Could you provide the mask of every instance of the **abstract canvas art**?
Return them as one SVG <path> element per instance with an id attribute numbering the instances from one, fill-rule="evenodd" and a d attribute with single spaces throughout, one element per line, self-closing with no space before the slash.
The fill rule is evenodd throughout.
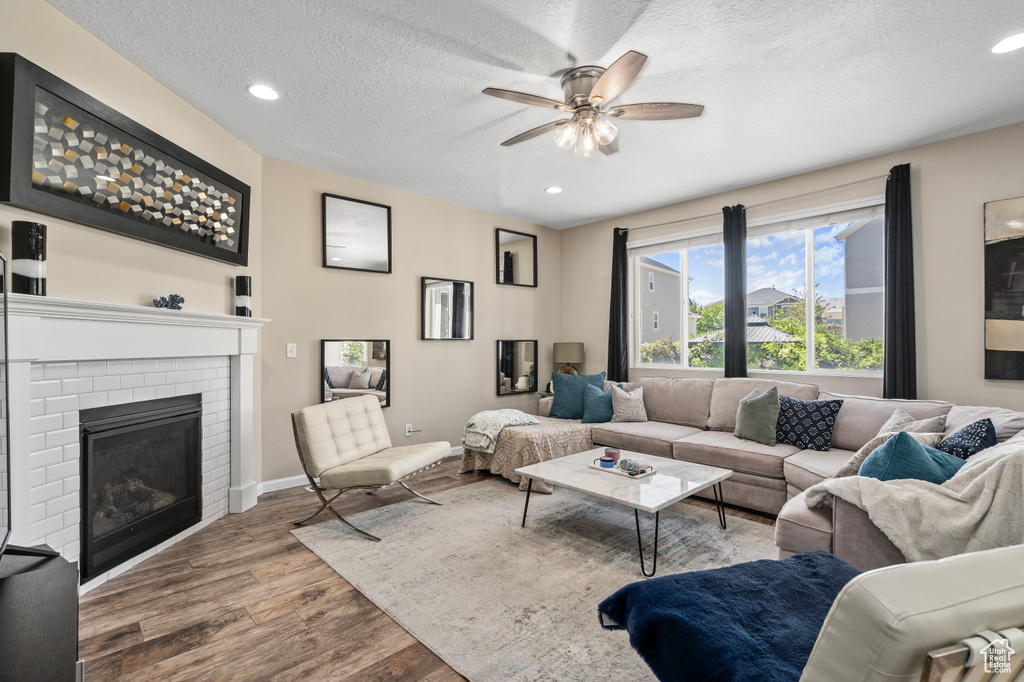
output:
<path id="1" fill-rule="evenodd" d="M 1024 380 L 1024 197 L 985 203 L 985 379 Z"/>
<path id="2" fill-rule="evenodd" d="M 11 98 L 12 109 L 0 111 L 0 201 L 239 265 L 246 265 L 247 253 L 249 187 L 185 150 L 159 136 L 19 56 L 0 54 L 0 96 Z"/>

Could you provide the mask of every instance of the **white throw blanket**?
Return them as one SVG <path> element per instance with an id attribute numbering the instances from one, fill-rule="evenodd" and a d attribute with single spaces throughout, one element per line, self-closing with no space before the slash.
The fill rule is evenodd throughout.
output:
<path id="1" fill-rule="evenodd" d="M 814 507 L 832 504 L 832 496 L 838 497 L 866 511 L 870 519 L 910 561 L 930 560 L 990 548 L 1024 544 L 1024 437 L 1017 437 L 973 455 L 953 477 L 941 485 L 918 480 L 901 480 L 885 481 L 854 475 L 865 457 L 892 434 L 875 438 L 863 447 L 837 475 L 809 488 L 806 494 L 807 505 Z"/>
<path id="2" fill-rule="evenodd" d="M 462 448 L 492 454 L 500 431 L 508 426 L 535 425 L 541 423 L 536 417 L 514 409 L 503 409 L 480 412 L 471 417 L 465 426 L 462 441 Z"/>

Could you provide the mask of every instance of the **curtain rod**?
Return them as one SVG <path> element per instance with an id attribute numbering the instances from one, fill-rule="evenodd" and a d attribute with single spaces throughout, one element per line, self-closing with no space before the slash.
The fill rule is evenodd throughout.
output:
<path id="1" fill-rule="evenodd" d="M 746 207 L 746 209 L 753 209 L 804 197 L 871 181 L 887 178 L 889 173 L 884 174 L 858 180 L 821 189 L 815 190 L 752 205 Z M 712 213 L 706 214 L 644 226 L 631 228 L 625 228 L 629 232 L 665 226 L 713 217 L 719 217 L 723 214 L 720 211 Z"/>

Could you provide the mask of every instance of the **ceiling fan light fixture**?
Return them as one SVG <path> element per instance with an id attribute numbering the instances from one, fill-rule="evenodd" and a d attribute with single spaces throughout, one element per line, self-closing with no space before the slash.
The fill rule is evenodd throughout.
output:
<path id="1" fill-rule="evenodd" d="M 579 132 L 579 127 L 575 119 L 559 128 L 555 134 L 555 143 L 561 149 L 566 150 L 570 150 L 574 148 Z"/>
<path id="2" fill-rule="evenodd" d="M 576 152 L 585 158 L 590 158 L 597 152 L 598 146 L 596 138 L 592 129 L 588 127 L 584 127 L 578 137 L 575 149 Z"/>
<path id="3" fill-rule="evenodd" d="M 615 140 L 619 129 L 610 121 L 601 117 L 595 123 L 593 127 L 593 131 L 598 144 L 602 146 L 608 145 Z"/>

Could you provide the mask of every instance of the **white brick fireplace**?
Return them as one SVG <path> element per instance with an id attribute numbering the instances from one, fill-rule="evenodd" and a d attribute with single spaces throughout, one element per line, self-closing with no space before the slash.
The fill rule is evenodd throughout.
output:
<path id="1" fill-rule="evenodd" d="M 12 512 L 13 532 L 11 543 L 23 545 L 47 544 L 71 561 L 80 558 L 80 451 L 79 410 L 195 393 L 202 393 L 202 522 L 88 582 L 83 589 L 96 586 L 229 512 L 241 512 L 256 504 L 257 488 L 253 473 L 253 365 L 261 319 L 12 294 L 8 297 Z"/>

